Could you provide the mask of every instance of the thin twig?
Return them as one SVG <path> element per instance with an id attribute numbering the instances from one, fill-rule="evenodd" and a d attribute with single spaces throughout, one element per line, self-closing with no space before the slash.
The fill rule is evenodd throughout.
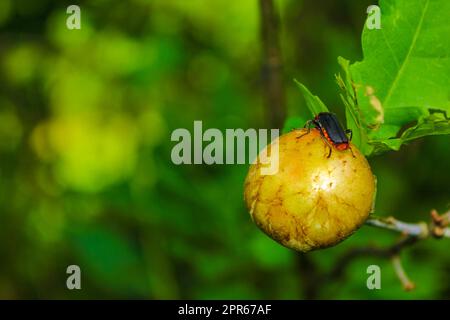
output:
<path id="1" fill-rule="evenodd" d="M 436 210 L 431 210 L 431 221 L 428 223 L 424 221 L 416 223 L 409 223 L 398 220 L 393 217 L 386 217 L 372 216 L 366 220 L 366 224 L 372 226 L 386 229 L 402 233 L 403 234 L 420 238 L 428 238 L 430 235 L 437 238 L 446 237 L 450 237 L 450 228 L 447 227 L 450 221 L 450 210 L 442 215 L 439 215 Z"/>
<path id="2" fill-rule="evenodd" d="M 428 228 L 426 223 L 408 223 L 397 220 L 392 217 L 385 218 L 381 217 L 372 217 L 364 222 L 368 225 L 380 228 L 388 229 L 413 236 L 421 237 L 426 236 Z"/>
<path id="3" fill-rule="evenodd" d="M 405 271 L 402 265 L 399 255 L 393 255 L 391 259 L 394 269 L 403 286 L 403 287 L 406 291 L 410 291 L 414 289 L 415 288 L 415 284 L 410 280 Z"/>

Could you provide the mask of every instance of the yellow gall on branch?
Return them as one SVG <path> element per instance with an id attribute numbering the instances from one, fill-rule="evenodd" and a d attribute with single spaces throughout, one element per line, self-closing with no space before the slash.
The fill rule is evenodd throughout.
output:
<path id="1" fill-rule="evenodd" d="M 351 145 L 352 150 L 339 151 L 334 149 L 328 159 L 329 147 L 317 130 L 306 131 L 306 129 L 292 131 L 283 135 L 267 147 L 269 152 L 274 143 L 278 143 L 279 153 L 279 171 L 272 175 L 261 175 L 261 169 L 264 165 L 258 161 L 251 165 L 245 181 L 244 198 L 252 218 L 259 228 L 275 240 L 287 247 L 303 252 L 332 246 L 342 241 L 362 225 L 371 211 L 375 190 L 375 180 L 367 161 L 355 146 Z"/>

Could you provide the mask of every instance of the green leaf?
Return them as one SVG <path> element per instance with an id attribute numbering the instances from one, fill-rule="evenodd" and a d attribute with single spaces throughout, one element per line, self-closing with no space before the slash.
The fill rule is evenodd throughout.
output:
<path id="1" fill-rule="evenodd" d="M 373 154 L 380 154 L 384 152 L 389 150 L 393 150 L 398 151 L 402 145 L 416 139 L 430 135 L 450 134 L 450 119 L 447 118 L 445 114 L 432 114 L 431 116 L 425 117 L 420 118 L 416 125 L 412 126 L 404 131 L 399 138 L 386 139 L 382 141 L 375 141 L 372 143 L 374 146 Z"/>
<path id="2" fill-rule="evenodd" d="M 299 87 L 303 94 L 306 103 L 308 108 L 310 111 L 313 117 L 317 115 L 318 113 L 323 112 L 329 112 L 328 109 L 318 96 L 313 95 L 304 85 L 295 79 L 294 80 L 295 82 Z"/>
<path id="3" fill-rule="evenodd" d="M 356 94 L 351 77 L 349 69 L 350 64 L 349 61 L 341 57 L 338 57 L 338 61 L 344 73 L 344 78 L 342 78 L 340 74 L 336 75 L 336 81 L 343 92 L 340 96 L 346 109 L 347 128 L 351 129 L 353 133 L 352 142 L 359 148 L 362 153 L 366 155 L 372 153 L 372 147 L 366 142 L 368 141 L 366 127 L 357 103 Z"/>
<path id="4" fill-rule="evenodd" d="M 437 134 L 448 134 L 448 129 L 444 123 L 437 124 L 430 111 L 434 110 L 450 112 L 450 50 L 448 14 L 450 10 L 450 0 L 426 0 L 422 1 L 392 0 L 390 1 L 380 1 L 381 15 L 381 29 L 370 30 L 365 26 L 362 36 L 362 43 L 364 59 L 350 66 L 351 80 L 356 90 L 356 99 L 360 113 L 360 118 L 364 119 L 369 142 L 373 147 L 373 153 L 380 153 L 389 149 L 398 150 L 404 142 L 428 135 Z M 404 126 L 415 122 L 416 126 L 407 130 L 399 138 L 398 135 Z"/>
<path id="5" fill-rule="evenodd" d="M 434 113 L 428 117 L 421 118 L 416 126 L 409 128 L 402 133 L 401 138 L 405 142 L 422 137 L 429 135 L 450 134 L 450 119 L 447 118 L 446 114 Z"/>

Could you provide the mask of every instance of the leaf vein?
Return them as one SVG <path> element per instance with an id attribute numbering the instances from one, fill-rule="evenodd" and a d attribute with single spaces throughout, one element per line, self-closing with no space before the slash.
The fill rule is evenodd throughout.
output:
<path id="1" fill-rule="evenodd" d="M 421 17 L 417 26 L 413 37 L 412 42 L 407 54 L 404 59 L 400 68 L 387 94 L 384 100 L 383 105 L 386 106 L 394 91 L 394 90 L 397 86 L 398 81 L 401 77 L 406 65 L 409 60 L 409 57 L 415 46 L 418 36 L 420 33 L 422 27 L 423 21 L 427 11 L 429 3 L 429 0 L 427 0 L 423 11 Z"/>

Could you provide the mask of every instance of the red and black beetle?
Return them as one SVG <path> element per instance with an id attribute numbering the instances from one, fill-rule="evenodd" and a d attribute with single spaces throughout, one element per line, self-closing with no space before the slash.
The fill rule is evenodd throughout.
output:
<path id="1" fill-rule="evenodd" d="M 349 143 L 352 138 L 352 132 L 350 129 L 344 130 L 342 126 L 339 122 L 335 114 L 328 112 L 321 112 L 312 120 L 307 121 L 304 128 L 308 128 L 308 134 L 310 131 L 313 125 L 320 133 L 323 138 L 330 148 L 328 158 L 331 156 L 332 148 L 333 147 L 340 151 L 343 151 L 349 149 L 352 151 Z"/>

